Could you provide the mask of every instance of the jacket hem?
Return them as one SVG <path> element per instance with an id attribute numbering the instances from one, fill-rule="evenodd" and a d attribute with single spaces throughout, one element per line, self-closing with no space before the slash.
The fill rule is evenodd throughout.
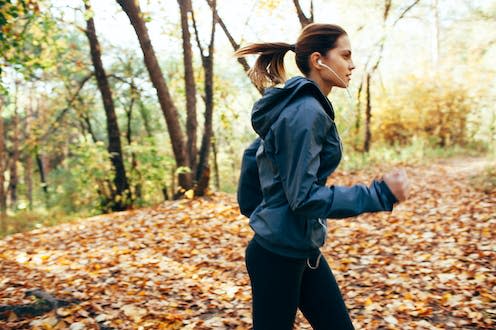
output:
<path id="1" fill-rule="evenodd" d="M 282 256 L 291 258 L 304 259 L 318 256 L 320 254 L 320 250 L 318 248 L 314 249 L 306 250 L 300 250 L 291 248 L 287 248 L 276 245 L 270 242 L 259 235 L 255 234 L 254 238 L 258 244 L 267 250 L 271 252 Z"/>

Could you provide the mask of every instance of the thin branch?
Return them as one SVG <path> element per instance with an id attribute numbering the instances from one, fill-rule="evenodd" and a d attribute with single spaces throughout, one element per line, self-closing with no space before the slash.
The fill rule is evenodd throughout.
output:
<path id="1" fill-rule="evenodd" d="M 212 24 L 210 40 L 209 47 L 209 54 L 208 56 L 210 57 L 214 50 L 215 32 L 216 22 L 217 24 L 216 16 L 213 12 L 212 15 Z M 215 9 L 217 5 L 216 0 L 213 0 L 213 6 Z"/>
<path id="2" fill-rule="evenodd" d="M 218 14 L 218 13 L 217 9 L 213 6 L 212 0 L 206 0 L 206 1 L 212 10 L 214 15 L 215 15 L 216 21 L 221 27 L 226 35 L 234 50 L 238 50 L 240 47 L 240 45 L 236 43 L 236 42 L 230 33 L 223 21 Z M 247 73 L 250 69 L 250 67 L 248 63 L 244 57 L 240 57 L 236 59 L 242 66 L 245 72 Z M 254 83 L 254 85 L 261 94 L 263 94 L 263 89 L 257 87 Z"/>
<path id="3" fill-rule="evenodd" d="M 197 27 L 196 21 L 193 10 L 191 13 L 191 14 L 193 26 L 195 34 L 195 37 L 198 47 L 199 48 L 202 61 L 204 63 L 205 59 L 206 55 L 205 57 L 203 46 L 202 48 L 201 42 L 199 37 L 199 33 Z"/>
<path id="4" fill-rule="evenodd" d="M 303 11 L 300 5 L 299 0 L 293 0 L 294 5 L 300 22 L 301 26 L 304 27 L 311 23 L 312 23 L 311 19 L 306 16 Z M 313 19 L 313 5 L 311 2 L 312 16 L 311 16 Z"/>
<path id="5" fill-rule="evenodd" d="M 393 23 L 392 26 L 395 26 L 398 22 L 399 21 L 416 5 L 421 1 L 419 0 L 414 0 L 400 15 Z"/>
<path id="6" fill-rule="evenodd" d="M 389 15 L 392 3 L 392 0 L 385 0 L 385 3 L 383 17 L 383 21 L 384 23 L 387 19 Z"/>
<path id="7" fill-rule="evenodd" d="M 62 110 L 53 122 L 48 128 L 46 131 L 46 133 L 42 135 L 39 139 L 40 141 L 44 140 L 47 136 L 55 131 L 60 126 L 56 125 L 70 109 L 72 105 L 78 96 L 85 84 L 89 79 L 93 77 L 94 73 L 92 71 L 91 73 L 84 77 L 79 84 L 79 85 L 76 91 L 68 101 L 68 104 L 66 108 L 62 109 Z"/>

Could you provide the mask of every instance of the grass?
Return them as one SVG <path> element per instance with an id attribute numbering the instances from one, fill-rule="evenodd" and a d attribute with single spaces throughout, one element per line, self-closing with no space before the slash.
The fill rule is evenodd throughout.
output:
<path id="1" fill-rule="evenodd" d="M 471 144 L 464 146 L 454 146 L 447 148 L 429 146 L 424 140 L 414 140 L 412 144 L 405 146 L 374 145 L 369 153 L 364 153 L 355 151 L 345 146 L 344 157 L 339 168 L 346 170 L 358 170 L 375 165 L 384 163 L 393 165 L 400 164 L 422 164 L 439 159 L 447 159 L 455 157 L 485 157 L 496 158 L 496 150 L 492 151 L 486 146 L 479 144 Z"/>
<path id="2" fill-rule="evenodd" d="M 1 229 L 0 230 L 0 238 L 13 234 L 32 230 L 44 227 L 53 226 L 62 223 L 70 221 L 77 218 L 82 218 L 91 216 L 90 212 L 83 212 L 68 214 L 56 208 L 53 208 L 48 210 L 44 209 L 30 210 L 25 209 L 12 213 L 8 213 L 5 219 L 0 219 L 6 222 L 5 223 L 6 231 Z"/>

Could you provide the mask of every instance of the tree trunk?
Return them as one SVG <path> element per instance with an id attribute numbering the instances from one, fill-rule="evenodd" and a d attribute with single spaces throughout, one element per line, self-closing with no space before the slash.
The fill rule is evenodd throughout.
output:
<path id="1" fill-rule="evenodd" d="M 196 87 L 193 66 L 193 58 L 191 40 L 191 35 L 189 29 L 188 13 L 192 13 L 192 7 L 191 0 L 178 0 L 180 11 L 182 33 L 183 49 L 184 76 L 185 78 L 186 104 L 187 121 L 186 122 L 187 146 L 187 150 L 189 157 L 189 165 L 192 174 L 196 172 L 197 145 L 196 146 L 197 134 L 196 99 Z"/>
<path id="2" fill-rule="evenodd" d="M 212 139 L 212 147 L 214 162 L 215 182 L 215 186 L 218 191 L 220 190 L 220 179 L 219 170 L 217 153 L 216 140 L 215 136 L 213 134 Z"/>
<path id="3" fill-rule="evenodd" d="M 149 73 L 152 83 L 156 89 L 159 102 L 166 121 L 173 150 L 177 166 L 182 167 L 189 166 L 189 157 L 185 146 L 183 133 L 181 128 L 177 109 L 173 101 L 164 78 L 154 51 L 142 13 L 137 0 L 117 0 L 118 3 L 129 18 L 138 38 L 144 57 L 145 64 Z M 192 178 L 191 173 L 183 173 L 178 175 L 179 185 L 184 189 L 190 189 L 192 185 Z"/>
<path id="4" fill-rule="evenodd" d="M 216 19 L 216 0 L 211 0 L 212 12 L 212 23 L 210 39 L 208 50 L 208 55 L 204 54 L 204 51 L 200 41 L 198 30 L 193 16 L 193 21 L 197 43 L 201 53 L 203 69 L 204 69 L 205 109 L 204 129 L 200 151 L 198 168 L 195 177 L 197 182 L 197 186 L 194 195 L 201 196 L 205 195 L 209 185 L 210 174 L 209 163 L 208 165 L 211 142 L 213 131 L 212 125 L 214 104 L 214 79 L 214 50 Z"/>
<path id="5" fill-rule="evenodd" d="M 26 188 L 26 192 L 28 203 L 29 210 L 33 210 L 33 183 L 32 179 L 33 163 L 32 152 L 31 148 L 25 148 L 24 162 L 25 166 L 24 171 L 24 181 Z M 29 97 L 30 104 L 26 112 L 26 116 L 23 127 L 24 127 L 24 137 L 28 141 L 31 130 L 31 121 L 33 114 L 33 90 L 31 87 Z"/>
<path id="6" fill-rule="evenodd" d="M 132 145 L 132 119 L 133 109 L 135 102 L 138 97 L 138 92 L 133 80 L 130 85 L 130 91 L 131 99 L 129 107 L 126 111 L 127 119 L 127 126 L 126 137 L 128 145 Z M 131 194 L 132 201 L 135 201 L 137 199 L 141 199 L 142 195 L 142 189 L 141 182 L 142 176 L 140 171 L 138 168 L 138 163 L 135 151 L 131 152 L 131 173 L 136 173 L 138 177 L 137 181 L 133 188 L 134 188 Z"/>
<path id="7" fill-rule="evenodd" d="M 141 98 L 142 97 L 139 97 L 138 102 L 140 114 L 143 121 L 146 133 L 149 138 L 153 138 L 153 134 L 152 129 L 150 124 L 150 120 L 149 115 Z"/>
<path id="8" fill-rule="evenodd" d="M 371 104 L 370 85 L 371 75 L 367 73 L 366 80 L 366 106 L 365 127 L 365 132 L 364 151 L 369 153 L 371 141 L 371 131 L 370 127 L 371 123 Z"/>
<path id="9" fill-rule="evenodd" d="M 0 223 L 1 233 L 5 234 L 7 233 L 6 212 L 7 205 L 6 200 L 7 198 L 4 183 L 5 185 L 5 179 L 4 175 L 6 167 L 6 163 L 7 157 L 5 149 L 4 123 L 2 114 L 3 110 L 3 99 L 0 95 Z"/>
<path id="10" fill-rule="evenodd" d="M 19 129 L 19 125 L 18 102 L 18 82 L 16 82 L 15 96 L 14 105 L 14 112 L 13 116 L 11 134 L 12 144 L 12 148 L 11 152 L 12 156 L 10 160 L 10 173 L 8 189 L 10 196 L 10 206 L 14 211 L 17 207 L 17 191 L 18 179 L 17 164 L 19 160 L 19 140 L 20 134 Z"/>
<path id="11" fill-rule="evenodd" d="M 35 156 L 39 174 L 40 176 L 40 181 L 41 185 L 44 195 L 45 200 L 45 204 L 48 209 L 49 205 L 49 198 L 48 185 L 46 181 L 45 170 L 45 168 L 41 156 L 37 150 L 36 152 L 36 156 Z"/>
<path id="12" fill-rule="evenodd" d="M 33 162 L 32 155 L 29 151 L 25 157 L 24 182 L 26 186 L 26 193 L 28 201 L 28 206 L 29 210 L 33 210 L 33 184 L 32 180 Z"/>
<path id="13" fill-rule="evenodd" d="M 124 165 L 120 137 L 120 133 L 111 92 L 101 58 L 100 46 L 96 34 L 93 18 L 89 17 L 86 21 L 87 28 L 85 32 L 90 44 L 92 61 L 95 71 L 98 87 L 101 94 L 106 117 L 108 140 L 108 150 L 115 173 L 114 180 L 115 192 L 112 197 L 114 199 L 108 203 L 111 210 L 117 211 L 126 209 L 130 205 L 129 194 L 129 186 Z M 91 9 L 89 1 L 84 1 L 85 8 L 88 12 Z"/>

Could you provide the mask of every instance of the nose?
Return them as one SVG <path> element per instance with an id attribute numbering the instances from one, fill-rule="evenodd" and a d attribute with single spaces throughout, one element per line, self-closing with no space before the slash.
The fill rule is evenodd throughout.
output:
<path id="1" fill-rule="evenodd" d="M 350 61 L 349 70 L 351 71 L 355 69 L 356 68 L 353 62 L 354 61 Z"/>

